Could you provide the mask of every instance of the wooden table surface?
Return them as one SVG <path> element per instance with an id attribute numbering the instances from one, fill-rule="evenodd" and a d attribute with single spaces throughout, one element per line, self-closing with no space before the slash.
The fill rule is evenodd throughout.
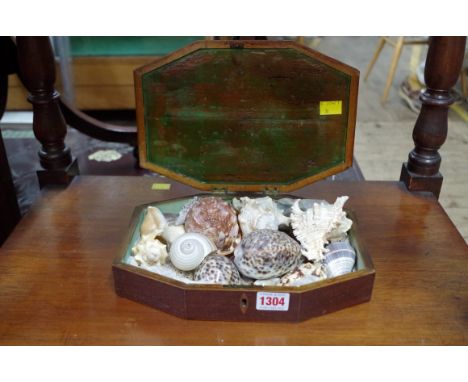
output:
<path id="1" fill-rule="evenodd" d="M 185 196 L 198 192 L 189 187 L 173 183 L 171 191 L 153 191 L 150 186 L 155 182 L 169 180 L 150 177 L 102 177 L 82 176 L 76 178 L 68 189 L 47 189 L 0 250 L 0 344 L 61 344 L 72 345 L 91 344 L 206 345 L 379 344 L 468 344 L 468 247 L 435 198 L 412 194 L 399 182 L 320 182 L 296 192 L 300 196 L 332 200 L 341 195 L 350 195 L 347 207 L 355 211 L 363 242 L 374 262 L 376 273 L 373 295 L 369 302 L 300 323 L 248 323 L 191 321 L 181 319 L 118 296 L 114 293 L 111 266 L 127 230 L 130 217 L 136 205 L 179 196 Z"/>

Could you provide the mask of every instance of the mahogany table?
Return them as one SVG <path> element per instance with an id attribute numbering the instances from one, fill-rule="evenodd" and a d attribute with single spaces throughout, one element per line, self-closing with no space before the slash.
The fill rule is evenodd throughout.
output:
<path id="1" fill-rule="evenodd" d="M 184 320 L 118 296 L 114 293 L 111 265 L 118 252 L 134 207 L 139 204 L 197 193 L 193 188 L 155 177 L 118 177 L 78 176 L 67 189 L 45 189 L 40 199 L 18 225 L 0 251 L 0 344 L 64 344 L 68 345 L 95 344 L 190 345 L 207 344 L 239 345 L 392 344 L 468 344 L 468 250 L 467 245 L 435 198 L 409 192 L 401 182 L 320 182 L 300 190 L 296 195 L 334 200 L 336 196 L 349 195 L 348 208 L 354 210 L 363 240 L 374 262 L 376 275 L 372 298 L 369 302 L 300 323 L 249 323 L 194 321 Z M 150 188 L 157 181 L 172 183 L 171 191 L 155 191 Z"/>

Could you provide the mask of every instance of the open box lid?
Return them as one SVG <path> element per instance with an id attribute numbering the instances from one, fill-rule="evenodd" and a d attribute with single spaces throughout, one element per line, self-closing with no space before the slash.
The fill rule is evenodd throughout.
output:
<path id="1" fill-rule="evenodd" d="M 293 190 L 342 171 L 352 166 L 359 72 L 355 69 L 306 47 L 289 41 L 198 41 L 134 71 L 135 81 L 140 166 L 202 190 L 259 191 L 271 189 L 283 192 Z"/>

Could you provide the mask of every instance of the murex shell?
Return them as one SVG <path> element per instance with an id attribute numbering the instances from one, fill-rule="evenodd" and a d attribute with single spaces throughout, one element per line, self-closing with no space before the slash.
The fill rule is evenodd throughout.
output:
<path id="1" fill-rule="evenodd" d="M 132 250 L 135 259 L 139 265 L 144 264 L 150 266 L 157 264 L 163 264 L 167 261 L 168 255 L 166 245 L 162 243 L 158 240 L 150 237 L 142 238 L 132 249 Z"/>
<path id="2" fill-rule="evenodd" d="M 300 242 L 302 246 L 302 253 L 309 261 L 322 261 L 324 253 L 326 253 L 325 245 L 331 240 L 341 239 L 346 237 L 346 233 L 351 227 L 352 221 L 346 217 L 346 213 L 343 210 L 343 206 L 349 197 L 344 196 L 336 199 L 333 205 L 326 203 L 314 203 L 312 207 L 303 212 L 299 205 L 299 200 L 296 200 L 291 209 L 291 225 L 295 236 Z"/>
<path id="3" fill-rule="evenodd" d="M 330 243 L 327 247 L 328 251 L 325 255 L 324 262 L 325 266 L 325 270 L 328 277 L 336 277 L 351 272 L 355 264 L 356 258 L 356 254 L 354 249 L 347 240 L 346 241 Z"/>
<path id="4" fill-rule="evenodd" d="M 230 254 L 239 240 L 239 227 L 237 221 L 237 214 L 233 207 L 219 197 L 203 197 L 195 201 L 187 213 L 185 220 L 185 228 L 187 232 L 194 232 L 203 234 L 213 241 L 218 249 L 218 254 Z"/>
<path id="5" fill-rule="evenodd" d="M 248 197 L 242 197 L 238 199 L 233 199 L 233 205 L 240 212 L 238 216 L 239 225 L 244 236 L 255 230 L 262 229 L 270 229 L 277 230 L 280 225 L 289 225 L 289 218 L 283 215 L 283 211 L 278 208 L 277 205 L 272 198 L 267 196 L 268 197 L 257 198 L 253 199 Z"/>
<path id="6" fill-rule="evenodd" d="M 185 233 L 179 237 L 171 244 L 169 257 L 172 263 L 175 267 L 183 271 L 189 271 L 194 269 L 199 266 L 205 257 L 210 253 L 216 250 L 215 245 L 204 235 L 196 233 Z"/>
<path id="7" fill-rule="evenodd" d="M 209 254 L 195 271 L 194 277 L 194 281 L 210 284 L 236 285 L 241 283 L 241 280 L 239 272 L 231 260 L 227 257 L 218 255 Z"/>
<path id="8" fill-rule="evenodd" d="M 247 277 L 257 279 L 269 279 L 275 277 L 281 276 L 297 267 L 301 259 L 301 254 L 300 245 L 293 239 L 283 232 L 274 230 L 264 229 L 254 231 L 247 235 L 236 248 L 234 254 L 234 262 L 238 268 L 241 274 Z"/>

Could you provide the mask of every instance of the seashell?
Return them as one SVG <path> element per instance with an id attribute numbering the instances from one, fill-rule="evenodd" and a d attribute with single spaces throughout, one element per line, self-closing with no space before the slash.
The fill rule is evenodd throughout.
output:
<path id="1" fill-rule="evenodd" d="M 183 225 L 185 222 L 187 214 L 194 204 L 197 202 L 198 198 L 199 197 L 195 197 L 191 199 L 184 205 L 184 206 L 179 213 L 175 221 L 175 225 Z"/>
<path id="2" fill-rule="evenodd" d="M 150 266 L 157 264 L 162 264 L 166 262 L 168 255 L 166 245 L 162 243 L 157 239 L 149 237 L 147 238 L 142 238 L 132 249 L 132 253 L 135 259 L 139 265 L 144 264 Z"/>
<path id="3" fill-rule="evenodd" d="M 193 203 L 186 216 L 185 223 L 185 228 L 187 232 L 194 232 L 203 234 L 213 241 L 218 249 L 218 254 L 231 254 L 236 244 L 240 241 L 239 232 L 239 227 L 237 221 L 237 214 L 233 207 L 219 197 L 204 197 L 197 200 Z"/>
<path id="4" fill-rule="evenodd" d="M 274 278 L 262 280 L 256 280 L 253 284 L 253 285 L 258 286 L 277 286 L 281 285 L 281 280 L 278 276 Z"/>
<path id="5" fill-rule="evenodd" d="M 162 234 L 162 238 L 169 244 L 173 243 L 174 241 L 185 233 L 185 229 L 183 225 L 167 225 L 163 230 Z"/>
<path id="6" fill-rule="evenodd" d="M 241 284 L 241 278 L 239 272 L 231 260 L 227 257 L 218 255 L 209 254 L 195 271 L 194 278 L 195 281 L 209 284 L 236 285 Z"/>
<path id="7" fill-rule="evenodd" d="M 187 271 L 197 268 L 208 254 L 216 250 L 215 245 L 204 235 L 196 233 L 185 233 L 173 242 L 170 248 L 170 259 L 173 265 L 180 270 Z"/>
<path id="8" fill-rule="evenodd" d="M 236 248 L 234 252 L 234 261 L 240 272 L 244 276 L 256 279 L 269 279 L 275 277 L 281 276 L 297 267 L 301 259 L 301 252 L 300 245 L 284 232 L 266 229 L 254 231 L 247 235 Z"/>
<path id="9" fill-rule="evenodd" d="M 241 230 L 244 236 L 255 230 L 262 229 L 268 229 L 277 230 L 280 225 L 289 225 L 289 218 L 283 215 L 283 211 L 279 209 L 271 197 L 256 198 L 252 199 L 248 197 L 242 197 L 239 199 L 233 199 L 233 205 L 239 212 L 238 219 Z"/>
<path id="10" fill-rule="evenodd" d="M 163 214 L 157 207 L 149 206 L 147 208 L 145 216 L 140 227 L 140 234 L 142 238 L 147 238 L 149 237 L 154 238 L 158 236 L 162 233 L 164 229 L 167 225 L 167 222 Z"/>
<path id="11" fill-rule="evenodd" d="M 322 263 L 314 264 L 309 262 L 300 265 L 297 269 L 281 278 L 281 285 L 288 286 L 300 286 L 315 282 L 326 278 L 326 274 L 322 268 Z"/>
<path id="12" fill-rule="evenodd" d="M 328 252 L 325 255 L 324 262 L 325 266 L 325 270 L 328 277 L 336 277 L 351 272 L 355 264 L 356 260 L 356 253 L 354 249 L 350 244 L 347 239 L 346 241 L 330 243 L 327 247 Z"/>
<path id="13" fill-rule="evenodd" d="M 302 246 L 302 253 L 309 261 L 322 261 L 324 253 L 326 252 L 325 246 L 332 238 L 341 237 L 351 228 L 352 221 L 346 217 L 346 213 L 342 209 L 344 204 L 348 199 L 347 195 L 336 199 L 333 205 L 326 203 L 314 203 L 312 207 L 304 211 L 299 207 L 299 200 L 296 200 L 291 208 L 291 225 L 295 236 L 300 242 Z"/>

